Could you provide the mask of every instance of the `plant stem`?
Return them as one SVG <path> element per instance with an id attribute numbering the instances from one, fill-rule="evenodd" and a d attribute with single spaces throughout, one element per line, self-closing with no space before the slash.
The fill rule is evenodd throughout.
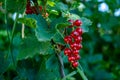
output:
<path id="1" fill-rule="evenodd" d="M 66 80 L 66 78 L 70 77 L 76 74 L 78 72 L 74 71 L 72 72 L 63 78 L 62 80 Z"/>
<path id="2" fill-rule="evenodd" d="M 16 67 L 16 66 L 13 53 L 12 50 L 12 46 L 14 34 L 16 26 L 17 21 L 19 14 L 18 12 L 16 15 L 16 18 L 14 22 L 12 32 L 10 42 L 10 47 L 9 45 L 10 52 L 14 66 Z"/>
<path id="3" fill-rule="evenodd" d="M 64 66 L 61 55 L 57 53 L 57 55 L 60 65 L 60 70 L 61 78 L 64 78 L 65 77 Z"/>
<path id="4" fill-rule="evenodd" d="M 76 68 L 78 72 L 81 76 L 83 80 L 88 80 L 84 73 L 81 69 L 77 67 L 78 68 Z"/>

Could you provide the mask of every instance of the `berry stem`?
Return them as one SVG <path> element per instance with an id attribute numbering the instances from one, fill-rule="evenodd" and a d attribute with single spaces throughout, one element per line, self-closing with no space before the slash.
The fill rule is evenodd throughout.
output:
<path id="1" fill-rule="evenodd" d="M 74 71 L 64 77 L 62 80 L 65 80 L 70 77 L 76 74 L 78 72 Z"/>
<path id="2" fill-rule="evenodd" d="M 83 80 L 88 80 L 83 71 L 82 69 L 81 71 L 81 69 L 77 67 L 78 68 L 76 68 L 78 72 L 81 76 Z"/>

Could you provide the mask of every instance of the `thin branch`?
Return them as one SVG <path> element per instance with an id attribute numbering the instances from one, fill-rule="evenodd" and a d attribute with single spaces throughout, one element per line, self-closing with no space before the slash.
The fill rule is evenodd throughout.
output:
<path id="1" fill-rule="evenodd" d="M 22 38 L 26 37 L 25 36 L 24 32 L 25 28 L 25 26 L 26 25 L 22 24 Z"/>
<path id="2" fill-rule="evenodd" d="M 62 58 L 60 54 L 58 52 L 57 55 L 60 65 L 60 70 L 61 78 L 64 78 L 65 77 L 64 66 Z"/>

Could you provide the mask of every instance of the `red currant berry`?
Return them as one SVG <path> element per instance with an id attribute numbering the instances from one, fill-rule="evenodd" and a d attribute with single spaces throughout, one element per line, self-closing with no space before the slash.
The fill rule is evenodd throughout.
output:
<path id="1" fill-rule="evenodd" d="M 82 41 L 82 37 L 78 36 L 79 37 L 74 38 L 74 40 L 76 43 L 80 43 Z"/>
<path id="2" fill-rule="evenodd" d="M 75 61 L 75 57 L 73 56 L 69 56 L 68 59 L 69 62 L 73 63 Z"/>
<path id="3" fill-rule="evenodd" d="M 72 52 L 74 55 L 79 54 L 79 50 L 73 50 Z"/>
<path id="4" fill-rule="evenodd" d="M 82 35 L 83 31 L 82 32 L 82 28 L 76 28 L 76 32 L 80 33 L 78 34 L 81 35 Z"/>
<path id="5" fill-rule="evenodd" d="M 81 26 L 82 22 L 79 20 L 75 20 L 77 21 L 74 21 L 73 25 L 77 26 Z"/>
<path id="6" fill-rule="evenodd" d="M 71 49 L 76 49 L 77 45 L 77 44 L 78 43 L 74 42 L 70 44 Z"/>
<path id="7" fill-rule="evenodd" d="M 79 50 L 83 47 L 82 46 L 81 44 L 77 44 L 76 47 L 77 50 Z"/>
<path id="8" fill-rule="evenodd" d="M 66 36 L 64 39 L 65 43 L 71 43 L 72 41 L 72 37 L 70 36 Z"/>
<path id="9" fill-rule="evenodd" d="M 75 69 L 78 65 L 78 62 L 74 62 L 73 64 L 72 62 L 72 65 Z"/>
<path id="10" fill-rule="evenodd" d="M 67 48 L 64 49 L 64 54 L 68 56 L 69 55 L 71 54 L 71 49 Z"/>
<path id="11" fill-rule="evenodd" d="M 79 54 L 74 56 L 75 58 L 75 60 L 79 60 L 80 59 L 80 55 Z"/>
<path id="12" fill-rule="evenodd" d="M 71 35 L 74 39 L 75 38 L 79 36 L 79 32 L 75 31 L 73 31 L 72 33 L 71 31 Z"/>

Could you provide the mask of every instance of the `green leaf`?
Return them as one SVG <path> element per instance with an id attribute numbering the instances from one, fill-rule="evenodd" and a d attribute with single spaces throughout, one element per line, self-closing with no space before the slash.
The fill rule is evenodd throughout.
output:
<path id="1" fill-rule="evenodd" d="M 31 18 L 19 18 L 18 21 L 25 24 L 26 25 L 33 28 L 36 28 L 38 26 L 36 25 L 37 21 L 35 19 Z"/>
<path id="2" fill-rule="evenodd" d="M 45 55 L 50 54 L 52 54 L 54 51 L 50 43 L 51 42 L 40 42 L 33 36 L 23 39 L 23 43 L 22 41 L 20 48 L 20 52 L 17 57 L 17 60 L 24 59 L 26 58 L 35 56 L 37 54 Z"/>
<path id="3" fill-rule="evenodd" d="M 28 18 L 32 18 L 36 20 L 37 22 L 37 27 L 35 31 L 37 39 L 40 41 L 45 41 L 43 42 L 47 41 L 50 41 L 52 37 L 53 37 L 56 32 L 54 25 L 52 28 L 50 25 L 50 28 L 47 24 L 46 20 L 40 15 L 36 15 L 32 14 L 34 15 L 27 15 Z"/>
<path id="4" fill-rule="evenodd" d="M 53 38 L 53 39 L 55 43 L 64 45 L 65 44 L 63 39 L 59 33 L 56 33 L 54 37 Z"/>
<path id="5" fill-rule="evenodd" d="M 57 28 L 55 29 L 59 28 L 63 28 L 67 27 L 70 23 L 68 23 L 67 18 L 61 17 L 55 19 L 51 22 L 50 27 L 53 28 Z"/>
<path id="6" fill-rule="evenodd" d="M 55 53 L 54 55 L 50 56 L 46 62 L 46 69 L 54 70 L 58 70 L 58 66 L 59 68 L 58 64 L 59 66 L 58 61 L 58 60 L 56 56 L 55 57 Z"/>
<path id="7" fill-rule="evenodd" d="M 76 19 L 80 19 L 80 17 L 78 15 L 74 14 L 70 14 L 69 19 L 76 20 Z"/>
<path id="8" fill-rule="evenodd" d="M 6 54 L 2 52 L 0 52 L 0 75 L 4 73 L 7 69 L 10 63 L 7 57 L 7 54 Z"/>
<path id="9" fill-rule="evenodd" d="M 90 63 L 94 63 L 92 64 L 97 63 L 103 60 L 103 58 L 102 54 L 94 54 L 96 55 L 92 55 L 88 57 L 88 62 Z"/>
<path id="10" fill-rule="evenodd" d="M 25 9 L 26 5 L 26 0 L 16 0 L 10 1 L 12 0 L 7 0 L 7 9 L 8 11 L 17 12 L 23 13 Z"/>
<path id="11" fill-rule="evenodd" d="M 38 74 L 36 78 L 38 80 L 54 80 L 59 77 L 57 76 L 59 71 L 57 70 L 52 70 L 46 69 L 45 64 L 44 65 L 45 61 L 44 60 L 41 64 Z M 54 66 L 54 68 L 55 68 L 55 67 Z M 54 72 L 55 71 L 57 72 Z"/>
<path id="12" fill-rule="evenodd" d="M 65 11 L 68 10 L 68 5 L 65 4 L 61 2 L 60 2 L 56 4 L 56 8 L 61 11 Z"/>
<path id="13" fill-rule="evenodd" d="M 83 30 L 83 32 L 88 32 L 89 30 L 89 26 L 93 23 L 88 19 L 83 17 L 79 19 L 82 21 L 82 26 L 81 26 Z"/>

